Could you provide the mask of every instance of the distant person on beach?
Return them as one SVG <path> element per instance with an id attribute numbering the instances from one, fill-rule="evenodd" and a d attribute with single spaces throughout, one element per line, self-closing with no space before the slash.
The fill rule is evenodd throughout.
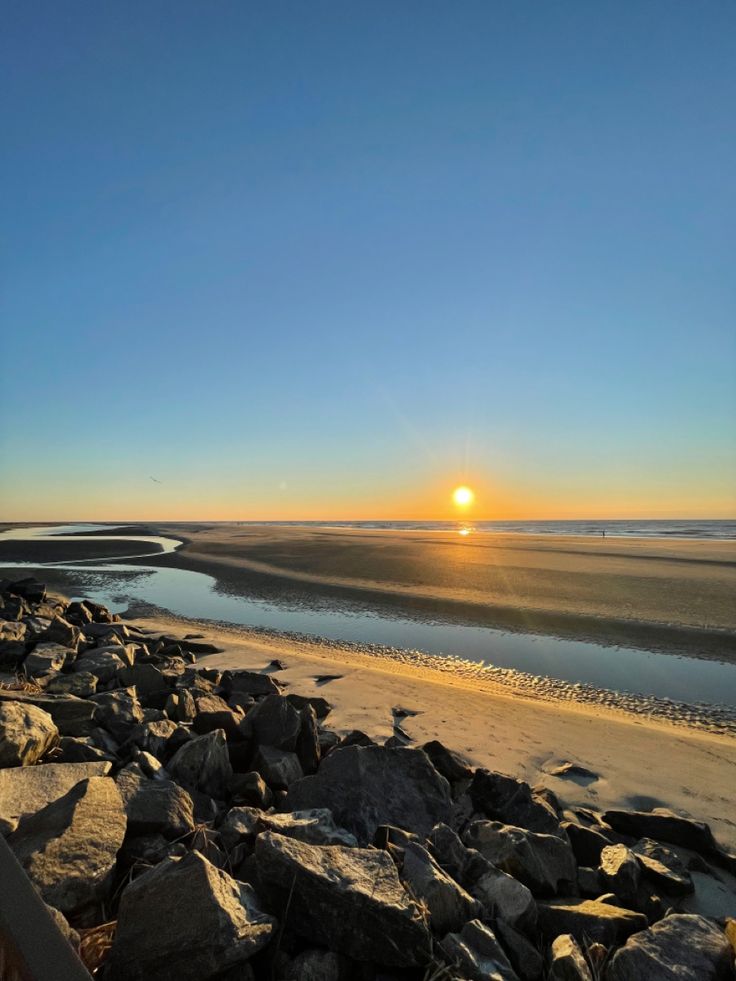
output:
<path id="1" fill-rule="evenodd" d="M 602 537 L 604 538 L 606 537 L 606 533 L 605 529 L 602 529 Z"/>

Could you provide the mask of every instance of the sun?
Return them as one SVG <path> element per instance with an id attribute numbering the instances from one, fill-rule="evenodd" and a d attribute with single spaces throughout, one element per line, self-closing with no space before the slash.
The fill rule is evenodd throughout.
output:
<path id="1" fill-rule="evenodd" d="M 475 495 L 471 488 L 464 486 L 460 486 L 454 489 L 452 496 L 453 502 L 459 507 L 467 507 L 473 503 Z"/>

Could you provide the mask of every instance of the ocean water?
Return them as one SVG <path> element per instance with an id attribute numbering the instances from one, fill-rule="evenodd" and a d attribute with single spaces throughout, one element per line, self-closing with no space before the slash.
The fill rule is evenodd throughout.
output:
<path id="1" fill-rule="evenodd" d="M 224 524 L 330 528 L 451 532 L 546 535 L 602 536 L 603 532 L 612 537 L 704 539 L 727 540 L 736 539 L 736 520 L 721 519 L 635 520 L 614 520 L 486 521 L 397 521 L 375 520 L 335 521 L 263 521 L 224 522 Z"/>

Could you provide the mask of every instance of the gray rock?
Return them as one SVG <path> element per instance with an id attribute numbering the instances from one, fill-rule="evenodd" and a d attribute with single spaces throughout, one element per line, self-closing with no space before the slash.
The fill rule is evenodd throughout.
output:
<path id="1" fill-rule="evenodd" d="M 244 844 L 251 848 L 257 834 L 263 829 L 259 825 L 259 819 L 264 813 L 256 807 L 233 807 L 228 811 L 218 828 L 221 846 L 229 852 L 238 846 Z"/>
<path id="2" fill-rule="evenodd" d="M 400 883 L 393 861 L 387 853 L 379 850 L 309 845 L 269 831 L 256 838 L 255 855 L 259 889 L 285 920 L 284 928 L 347 956 L 385 966 L 412 966 L 426 962 L 430 949 L 430 937 L 425 920 Z"/>
<path id="3" fill-rule="evenodd" d="M 194 700 L 196 712 L 193 723 L 193 730 L 199 734 L 205 734 L 218 729 L 223 729 L 229 739 L 243 739 L 244 719 L 242 713 L 232 708 L 219 696 L 213 694 L 195 695 Z"/>
<path id="4" fill-rule="evenodd" d="M 135 748 L 135 749 L 147 752 L 163 762 L 170 751 L 170 745 L 175 738 L 179 730 L 176 724 L 170 720 L 161 720 L 159 721 L 146 721 L 134 727 L 130 732 L 123 748 L 127 750 Z M 187 741 L 191 738 L 187 732 Z"/>
<path id="5" fill-rule="evenodd" d="M 272 693 L 249 709 L 245 718 L 244 727 L 245 734 L 259 744 L 273 747 L 291 752 L 295 752 L 301 728 L 302 719 L 299 711 L 283 696 Z"/>
<path id="6" fill-rule="evenodd" d="M 557 814 L 554 809 L 542 795 L 533 791 L 527 783 L 502 774 L 478 768 L 473 777 L 468 792 L 475 810 L 493 820 L 539 833 L 555 835 L 564 837 Z"/>
<path id="7" fill-rule="evenodd" d="M 544 960 L 538 949 L 522 934 L 502 919 L 495 919 L 493 926 L 494 932 L 504 949 L 514 970 L 522 981 L 540 981 L 544 971 Z"/>
<path id="8" fill-rule="evenodd" d="M 30 767 L 0 769 L 0 833 L 7 835 L 16 828 L 22 816 L 35 813 L 63 796 L 81 781 L 94 776 L 102 777 L 109 773 L 111 766 L 109 762 L 82 763 L 51 763 Z"/>
<path id="9" fill-rule="evenodd" d="M 0 707 L 10 702 L 25 705 L 34 705 L 46 712 L 51 716 L 61 735 L 81 736 L 86 735 L 94 728 L 93 718 L 96 706 L 85 700 L 71 696 L 0 691 Z"/>
<path id="10" fill-rule="evenodd" d="M 664 808 L 659 808 L 649 812 L 619 810 L 613 809 L 603 813 L 603 820 L 617 832 L 637 838 L 647 837 L 707 853 L 720 850 L 708 825 L 704 823 L 681 817 Z"/>
<path id="11" fill-rule="evenodd" d="M 98 678 L 85 670 L 77 673 L 57 675 L 50 680 L 46 686 L 46 692 L 53 694 L 72 695 L 84 699 L 88 698 L 96 692 Z"/>
<path id="12" fill-rule="evenodd" d="M 568 837 L 576 859 L 579 864 L 589 867 L 595 867 L 599 866 L 602 849 L 612 843 L 605 835 L 597 830 L 572 822 L 562 822 L 562 827 Z"/>
<path id="13" fill-rule="evenodd" d="M 494 865 L 522 882 L 536 895 L 554 895 L 568 891 L 576 884 L 577 868 L 572 849 L 568 843 L 555 835 L 537 833 L 491 821 L 477 821 L 470 824 L 462 839 L 466 845 L 477 850 Z"/>
<path id="14" fill-rule="evenodd" d="M 53 677 L 60 672 L 65 665 L 68 657 L 73 655 L 70 650 L 58 644 L 52 643 L 44 643 L 36 646 L 32 652 L 28 654 L 23 663 L 23 669 L 27 676 L 41 679 Z"/>
<path id="15" fill-rule="evenodd" d="M 623 905 L 636 906 L 641 878 L 641 870 L 635 855 L 623 844 L 609 845 L 601 852 L 600 871 L 607 888 L 614 893 L 621 900 Z"/>
<path id="16" fill-rule="evenodd" d="M 357 840 L 351 833 L 336 825 L 332 813 L 326 809 L 312 809 L 302 811 L 262 813 L 259 818 L 259 830 L 263 831 L 267 830 L 276 832 L 287 837 L 315 845 L 341 845 L 347 847 L 357 847 Z"/>
<path id="17" fill-rule="evenodd" d="M 682 914 L 668 916 L 650 928 L 629 938 L 624 946 L 615 953 L 608 968 L 607 981 L 724 981 L 732 977 L 731 968 L 732 951 L 725 935 L 714 923 L 701 916 Z"/>
<path id="18" fill-rule="evenodd" d="M 54 763 L 63 763 L 107 762 L 116 763 L 117 759 L 115 755 L 98 747 L 90 737 L 61 737 L 57 753 L 54 754 Z"/>
<path id="19" fill-rule="evenodd" d="M 128 688 L 105 692 L 91 696 L 91 701 L 97 706 L 95 720 L 109 732 L 120 743 L 124 742 L 134 727 L 143 721 L 143 710 L 137 697 L 135 688 Z"/>
<path id="20" fill-rule="evenodd" d="M 270 940 L 276 924 L 273 918 L 261 910 L 252 887 L 237 881 L 195 851 L 178 860 L 168 858 L 132 882 L 124 891 L 120 902 L 115 939 L 106 963 L 106 979 L 113 981 L 206 981 L 248 960 Z"/>
<path id="21" fill-rule="evenodd" d="M 92 777 L 78 783 L 62 797 L 33 814 L 22 817 L 17 828 L 7 839 L 10 847 L 45 901 L 67 915 L 77 914 L 107 897 L 117 854 L 122 844 L 126 828 L 126 820 L 122 802 L 114 781 L 108 777 Z"/>
<path id="22" fill-rule="evenodd" d="M 427 840 L 429 849 L 441 867 L 471 895 L 481 903 L 486 918 L 501 918 L 514 928 L 524 931 L 532 930 L 536 923 L 536 904 L 529 889 L 516 879 L 499 869 L 474 849 L 467 848 L 452 829 L 441 824 L 433 828 Z"/>
<path id="23" fill-rule="evenodd" d="M 227 671 L 223 673 L 221 680 L 221 686 L 228 695 L 234 692 L 238 692 L 255 696 L 278 694 L 280 689 L 274 679 L 268 675 L 245 671 Z"/>
<path id="24" fill-rule="evenodd" d="M 260 746 L 253 759 L 252 765 L 272 790 L 287 790 L 295 781 L 299 781 L 303 774 L 298 758 L 295 753 L 268 746 Z"/>
<path id="25" fill-rule="evenodd" d="M 58 742 L 59 732 L 50 715 L 33 705 L 15 702 L 0 703 L 0 767 L 9 767 L 28 766 L 35 763 Z"/>
<path id="26" fill-rule="evenodd" d="M 300 711 L 301 723 L 295 751 L 304 774 L 314 774 L 319 766 L 321 755 L 319 736 L 319 730 L 315 713 L 311 706 L 307 705 Z"/>
<path id="27" fill-rule="evenodd" d="M 167 764 L 167 768 L 172 778 L 187 790 L 198 790 L 218 800 L 224 800 L 227 795 L 228 783 L 233 773 L 228 754 L 225 732 L 221 729 L 204 735 L 198 736 L 186 743 L 178 750 Z M 164 723 L 153 723 L 150 725 L 161 725 Z"/>
<path id="28" fill-rule="evenodd" d="M 46 904 L 46 907 L 54 922 L 57 928 L 71 946 L 78 952 L 80 943 L 80 937 L 78 932 L 72 928 L 64 915 L 59 910 L 52 906 Z"/>
<path id="29" fill-rule="evenodd" d="M 644 876 L 657 888 L 674 896 L 685 896 L 693 893 L 694 887 L 693 880 L 686 866 L 672 850 L 651 839 L 643 838 L 632 847 L 632 851 L 640 863 Z"/>
<path id="30" fill-rule="evenodd" d="M 584 866 L 578 866 L 577 875 L 577 881 L 578 889 L 581 895 L 588 898 L 595 898 L 601 895 L 606 889 L 603 878 L 598 868 L 592 868 Z"/>
<path id="31" fill-rule="evenodd" d="M 427 755 L 440 774 L 451 783 L 472 778 L 473 770 L 460 755 L 448 749 L 437 739 L 424 744 L 421 748 Z"/>
<path id="32" fill-rule="evenodd" d="M 420 750 L 405 748 L 390 749 L 376 746 L 363 747 L 353 746 L 332 751 L 322 762 L 317 773 L 294 783 L 289 789 L 289 806 L 294 809 L 325 807 L 331 810 L 338 824 L 355 834 L 359 842 L 366 844 L 373 840 L 378 825 L 391 824 L 425 836 L 436 823 L 449 821 L 452 809 L 449 786 L 446 780 L 438 774 L 426 755 Z"/>
<path id="33" fill-rule="evenodd" d="M 80 644 L 81 634 L 80 628 L 70 623 L 60 616 L 55 616 L 40 636 L 39 641 L 43 643 L 51 643 L 58 644 L 75 652 Z"/>
<path id="34" fill-rule="evenodd" d="M 124 667 L 119 673 L 119 683 L 125 687 L 135 687 L 140 698 L 150 694 L 167 688 L 166 680 L 162 672 L 154 665 L 150 663 L 136 663 L 131 666 Z"/>
<path id="35" fill-rule="evenodd" d="M 425 848 L 413 841 L 409 841 L 404 848 L 400 876 L 410 894 L 427 909 L 430 925 L 433 932 L 440 934 L 461 930 L 464 923 L 481 915 L 482 911 L 479 902 L 471 897 L 461 886 L 445 873 Z"/>
<path id="36" fill-rule="evenodd" d="M 111 651 L 102 651 L 92 650 L 76 660 L 73 667 L 73 671 L 82 671 L 93 674 L 102 683 L 107 683 L 116 677 L 118 673 L 125 665 L 124 661 L 115 653 Z"/>
<path id="37" fill-rule="evenodd" d="M 518 981 L 518 977 L 511 965 L 503 949 L 491 928 L 483 924 L 478 920 L 472 920 L 464 925 L 460 933 L 449 933 L 440 943 L 441 948 L 452 964 L 456 966 L 462 978 L 466 978 L 470 981 Z"/>
<path id="38" fill-rule="evenodd" d="M 193 803 L 188 793 L 170 779 L 153 779 L 143 775 L 137 766 L 133 764 L 122 769 L 115 778 L 126 812 L 129 832 L 135 835 L 160 834 L 169 839 L 178 838 L 194 830 Z"/>
<path id="39" fill-rule="evenodd" d="M 235 804 L 263 809 L 270 807 L 273 799 L 273 794 L 259 773 L 255 771 L 245 773 L 235 773 L 230 780 L 228 787 L 232 799 Z"/>
<path id="40" fill-rule="evenodd" d="M 551 949 L 550 981 L 593 981 L 591 971 L 575 938 L 569 934 L 562 934 L 553 941 Z"/>
<path id="41" fill-rule="evenodd" d="M 630 935 L 647 927 L 646 917 L 640 913 L 605 903 L 599 900 L 557 899 L 549 902 L 538 903 L 538 921 L 543 936 L 550 942 L 560 934 L 571 933 L 579 943 L 591 940 L 610 946 L 623 943 Z"/>
<path id="42" fill-rule="evenodd" d="M 318 720 L 324 719 L 330 712 L 332 707 L 328 701 L 322 697 L 316 696 L 305 696 L 294 693 L 286 696 L 287 699 L 296 709 L 301 710 L 308 705 L 312 707 Z"/>
<path id="43" fill-rule="evenodd" d="M 177 711 L 177 721 L 184 723 L 193 723 L 197 713 L 196 705 L 192 695 L 186 688 L 182 688 L 177 691 L 178 700 Z"/>
<path id="44" fill-rule="evenodd" d="M 282 975 L 293 981 L 351 981 L 352 973 L 351 964 L 344 956 L 331 951 L 320 949 L 308 949 L 297 955 L 291 962 L 288 968 L 288 974 Z"/>

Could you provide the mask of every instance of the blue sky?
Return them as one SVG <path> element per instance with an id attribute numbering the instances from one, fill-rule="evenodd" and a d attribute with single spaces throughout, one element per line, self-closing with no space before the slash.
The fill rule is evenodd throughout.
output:
<path id="1" fill-rule="evenodd" d="M 2 35 L 2 355 L 0 362 L 0 499 L 5 520 L 73 518 L 444 517 L 453 484 L 470 481 L 478 490 L 478 517 L 736 515 L 736 126 L 736 6 L 730 2 L 554 3 L 177 3 L 77 3 L 7 4 Z"/>

